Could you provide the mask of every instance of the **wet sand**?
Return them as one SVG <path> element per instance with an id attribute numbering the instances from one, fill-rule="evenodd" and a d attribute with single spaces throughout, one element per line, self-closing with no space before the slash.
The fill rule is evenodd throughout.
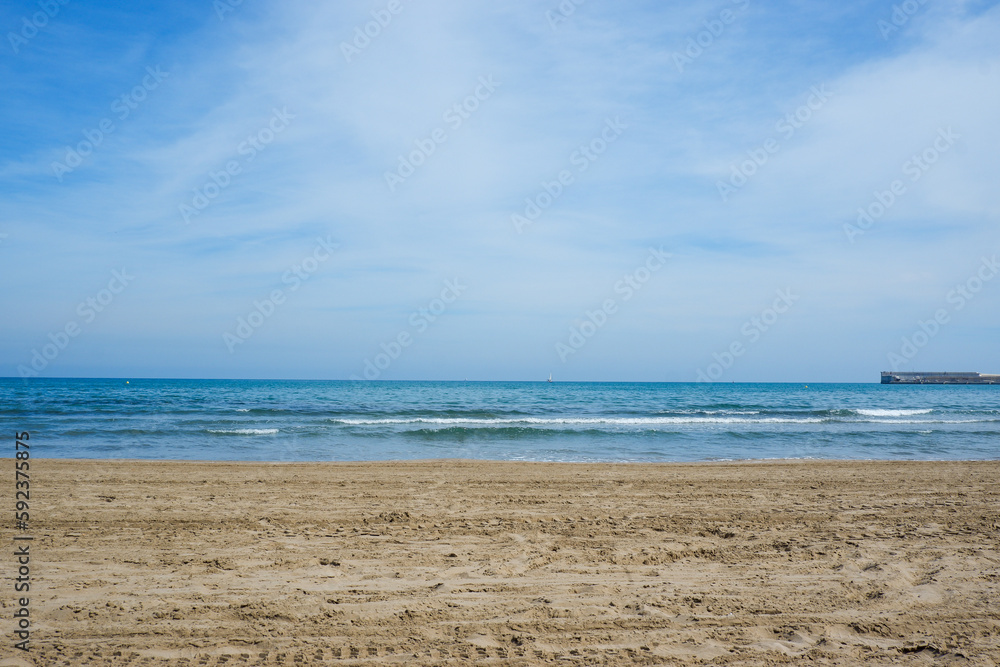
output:
<path id="1" fill-rule="evenodd" d="M 1000 462 L 791 462 L 639 465 L 543 464 L 461 461 L 337 464 L 288 464 L 31 460 L 32 650 L 28 655 L 13 649 L 14 556 L 5 558 L 0 665 L 91 665 L 514 664 L 929 664 L 993 665 L 1000 662 Z M 3 508 L 13 508 L 13 472 L 0 490 Z"/>

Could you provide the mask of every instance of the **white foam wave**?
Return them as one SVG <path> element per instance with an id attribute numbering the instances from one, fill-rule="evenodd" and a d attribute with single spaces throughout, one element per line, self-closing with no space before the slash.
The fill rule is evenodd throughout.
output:
<path id="1" fill-rule="evenodd" d="M 931 413 L 933 409 L 856 409 L 857 413 L 864 416 L 883 417 L 896 417 L 911 416 Z"/>
<path id="2" fill-rule="evenodd" d="M 996 420 L 979 420 L 975 419 L 969 420 L 936 420 L 932 419 L 926 420 L 902 420 L 896 419 L 892 420 L 884 419 L 871 419 L 860 423 L 895 424 L 923 424 L 927 425 L 934 424 L 959 424 L 988 423 Z"/>
<path id="3" fill-rule="evenodd" d="M 816 418 L 760 418 L 754 419 L 731 417 L 689 417 L 599 418 L 497 418 L 485 419 L 463 418 L 394 418 L 372 419 L 335 419 L 331 421 L 345 425 L 388 425 L 429 424 L 455 426 L 491 427 L 501 425 L 540 425 L 544 426 L 563 425 L 573 426 L 602 425 L 642 426 L 692 424 L 744 424 L 767 423 L 821 423 L 824 419 Z"/>
<path id="4" fill-rule="evenodd" d="M 263 429 L 245 428 L 243 429 L 221 429 L 217 430 L 209 429 L 208 433 L 221 434 L 248 435 L 269 435 L 278 433 L 279 429 L 274 428 L 270 429 Z"/>
<path id="5" fill-rule="evenodd" d="M 234 411 L 241 412 L 248 412 L 251 410 L 249 409 L 237 409 Z"/>

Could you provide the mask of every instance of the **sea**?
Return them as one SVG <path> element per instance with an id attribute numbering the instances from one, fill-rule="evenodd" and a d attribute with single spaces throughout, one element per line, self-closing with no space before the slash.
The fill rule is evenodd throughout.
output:
<path id="1" fill-rule="evenodd" d="M 857 384 L 731 383 L 447 382 L 100 379 L 7 379 L 0 379 L 0 425 L 9 435 L 12 456 L 15 432 L 29 431 L 32 458 L 157 459 L 296 462 L 303 461 L 362 461 L 453 458 L 520 461 L 608 462 L 677 462 L 788 459 L 979 460 L 1000 458 L 1000 386 L 953 386 Z"/>

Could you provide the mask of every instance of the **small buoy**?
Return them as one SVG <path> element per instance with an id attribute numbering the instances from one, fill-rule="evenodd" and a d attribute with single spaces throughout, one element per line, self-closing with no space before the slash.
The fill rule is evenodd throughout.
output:
<path id="1" fill-rule="evenodd" d="M 126 384 L 129 384 L 129 381 L 126 381 Z"/>

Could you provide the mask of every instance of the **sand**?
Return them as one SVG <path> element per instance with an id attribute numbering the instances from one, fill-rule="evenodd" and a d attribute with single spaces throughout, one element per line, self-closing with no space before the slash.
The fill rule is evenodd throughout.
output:
<path id="1" fill-rule="evenodd" d="M 825 462 L 635 465 L 545 464 L 456 461 L 344 464 L 285 464 L 32 460 L 32 650 L 28 655 L 13 649 L 13 555 L 3 562 L 1 665 L 92 665 L 513 664 L 934 664 L 995 665 L 1000 659 L 1000 462 L 949 463 Z M 3 508 L 13 507 L 13 472 L 0 490 Z M 14 533 L 5 519 L 5 544 Z"/>

